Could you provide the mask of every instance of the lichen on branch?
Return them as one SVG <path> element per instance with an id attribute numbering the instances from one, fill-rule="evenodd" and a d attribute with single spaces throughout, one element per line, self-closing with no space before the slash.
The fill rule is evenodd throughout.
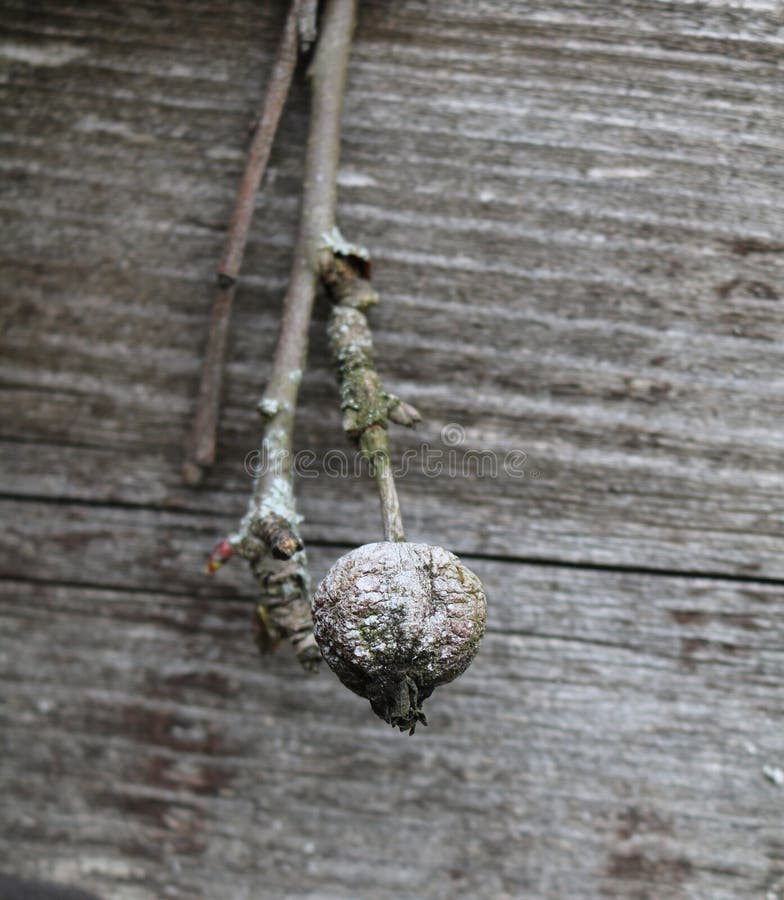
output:
<path id="1" fill-rule="evenodd" d="M 379 492 L 385 536 L 388 541 L 405 541 L 399 502 L 392 472 L 387 433 L 389 420 L 410 427 L 421 419 L 415 408 L 384 389 L 373 360 L 373 342 L 365 311 L 378 302 L 378 295 L 362 272 L 356 256 L 344 252 L 341 235 L 324 235 L 331 251 L 322 262 L 321 277 L 333 303 L 328 326 L 328 337 L 339 381 L 344 430 L 349 438 L 358 445 L 374 476 Z"/>
<path id="2" fill-rule="evenodd" d="M 228 539 L 233 553 L 247 559 L 259 589 L 259 618 L 264 627 L 292 639 L 303 667 L 314 668 L 321 658 L 312 633 L 307 561 L 299 530 L 301 519 L 296 510 L 291 465 L 296 402 L 307 355 L 308 331 L 317 286 L 322 248 L 321 235 L 333 229 L 340 139 L 340 121 L 357 0 L 328 0 L 323 14 L 317 46 L 309 74 L 311 81 L 311 110 L 299 228 L 283 310 L 282 323 L 269 380 L 258 410 L 265 421 L 260 456 L 265 465 L 256 477 L 248 508 L 237 533 Z M 308 13 L 305 24 L 312 19 L 312 4 L 303 4 L 303 11 Z"/>

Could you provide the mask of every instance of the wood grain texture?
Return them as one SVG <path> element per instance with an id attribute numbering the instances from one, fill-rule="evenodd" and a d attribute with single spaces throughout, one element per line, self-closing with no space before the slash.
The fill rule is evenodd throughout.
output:
<path id="1" fill-rule="evenodd" d="M 782 789 L 765 778 L 763 768 L 781 764 L 784 591 L 761 584 L 603 573 L 467 559 L 487 587 L 491 603 L 484 648 L 467 675 L 430 698 L 430 727 L 411 739 L 391 731 L 330 675 L 307 678 L 289 652 L 260 663 L 248 635 L 248 606 L 226 588 L 202 596 L 175 581 L 163 595 L 132 574 L 125 587 L 84 586 L 78 578 L 98 579 L 92 565 L 51 568 L 60 585 L 8 580 L 3 587 L 3 770 L 9 798 L 0 813 L 4 847 L 28 873 L 79 881 L 111 898 L 222 897 L 288 896 L 327 897 L 763 897 L 780 889 L 784 863 L 781 829 Z M 133 560 L 146 558 L 151 576 L 168 563 L 183 564 L 168 548 L 193 544 L 190 526 L 172 527 L 159 519 L 115 526 L 124 548 L 118 567 L 135 572 Z M 340 549 L 324 547 L 311 554 L 320 575 Z M 150 543 L 161 546 L 158 557 L 150 558 Z M 107 572 L 106 585 L 123 580 Z"/>
<path id="2" fill-rule="evenodd" d="M 634 3 L 623 16 L 608 4 L 396 4 L 364 3 L 347 97 L 340 205 L 341 226 L 373 249 L 383 304 L 373 315 L 382 376 L 426 415 L 421 440 L 439 447 L 439 430 L 454 420 L 466 428 L 466 449 L 525 452 L 536 478 L 501 478 L 470 485 L 421 478 L 421 464 L 401 487 L 416 530 L 470 551 L 605 564 L 782 576 L 782 306 L 781 73 L 776 5 Z M 7 437 L 117 452 L 112 468 L 131 450 L 176 452 L 193 407 L 215 266 L 243 157 L 243 128 L 253 109 L 284 9 L 253 10 L 238 2 L 222 20 L 206 3 L 120 14 L 96 2 L 65 13 L 54 5 L 5 7 L 8 48 L 2 110 L 5 232 L 2 261 L 5 283 L 15 285 L 4 315 L 1 404 Z M 213 503 L 240 512 L 247 487 L 240 464 L 259 433 L 252 411 L 267 372 L 296 219 L 307 98 L 301 84 L 289 107 L 252 238 L 232 338 L 217 471 L 205 495 L 179 493 L 186 509 Z M 323 311 L 314 329 L 299 440 L 320 455 L 341 442 L 336 417 L 323 416 L 336 394 L 323 342 Z M 343 488 L 323 481 L 303 498 L 310 540 L 331 540 Z M 339 539 L 351 544 L 375 525 L 375 511 L 364 500 L 346 509 Z M 12 464 L 3 469 L 10 489 L 25 480 Z M 52 66 L 24 63 L 33 53 L 52 53 Z M 167 461 L 154 478 L 156 488 L 173 472 Z"/>
<path id="3" fill-rule="evenodd" d="M 255 112 L 286 12 L 285 2 L 125 3 L 0 0 L 0 680 L 0 865 L 18 875 L 55 879 L 122 900 L 161 898 L 651 898 L 784 899 L 784 717 L 784 473 L 784 291 L 783 6 L 778 0 L 597 0 L 363 1 L 346 100 L 337 220 L 347 237 L 369 245 L 382 304 L 370 314 L 381 379 L 424 414 L 417 433 L 391 432 L 396 457 L 415 450 L 399 485 L 408 537 L 454 548 L 486 582 L 490 631 L 470 672 L 429 700 L 431 726 L 410 739 L 392 732 L 328 673 L 308 679 L 288 652 L 259 661 L 249 635 L 251 580 L 241 566 L 228 566 L 209 582 L 201 573 L 206 550 L 236 524 L 251 486 L 246 464 L 260 431 L 254 408 L 268 375 L 297 218 L 307 111 L 305 80 L 297 78 L 258 204 L 233 318 L 216 468 L 198 492 L 180 484 L 181 447 L 194 405 L 214 278 Z M 321 306 L 316 311 L 296 441 L 311 457 L 298 487 L 316 579 L 347 548 L 381 535 L 370 479 L 328 477 L 345 450 Z"/>

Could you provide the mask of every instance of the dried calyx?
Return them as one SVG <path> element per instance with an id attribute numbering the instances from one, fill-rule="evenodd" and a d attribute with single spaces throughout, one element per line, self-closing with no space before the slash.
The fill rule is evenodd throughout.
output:
<path id="1" fill-rule="evenodd" d="M 346 687 L 369 700 L 375 713 L 389 723 L 412 733 L 417 723 L 427 724 L 421 705 L 437 686 L 453 680 L 466 669 L 475 655 L 485 627 L 486 601 L 481 582 L 455 555 L 440 547 L 416 543 L 386 541 L 364 545 L 346 554 L 334 564 L 314 595 L 313 608 L 315 635 L 324 658 Z"/>

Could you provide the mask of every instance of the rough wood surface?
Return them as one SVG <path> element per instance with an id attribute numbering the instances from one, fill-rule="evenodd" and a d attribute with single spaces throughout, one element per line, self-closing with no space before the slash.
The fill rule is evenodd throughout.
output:
<path id="1" fill-rule="evenodd" d="M 285 2 L 0 2 L 0 507 L 0 679 L 0 869 L 87 887 L 107 898 L 701 898 L 784 898 L 784 479 L 780 463 L 784 431 L 784 167 L 782 163 L 784 10 L 777 0 L 488 2 L 362 2 L 346 100 L 338 220 L 345 234 L 370 246 L 382 303 L 371 315 L 380 376 L 425 416 L 416 434 L 391 432 L 396 452 L 418 451 L 398 483 L 409 537 L 454 548 L 486 582 L 489 634 L 470 672 L 429 700 L 431 726 L 410 740 L 390 731 L 327 673 L 308 679 L 288 652 L 259 662 L 249 635 L 251 583 L 240 565 L 204 580 L 204 553 L 239 520 L 251 485 L 244 463 L 260 432 L 254 409 L 269 370 L 296 223 L 308 103 L 301 77 L 286 111 L 256 215 L 233 319 L 216 469 L 198 492 L 180 484 L 181 446 L 193 409 L 214 278 L 257 104 L 285 16 Z M 299 479 L 301 506 L 317 579 L 345 548 L 380 537 L 371 481 L 324 474 L 344 444 L 321 307 L 314 323 L 296 442 L 320 477 Z M 446 471 L 430 478 L 427 448 L 441 452 Z"/>

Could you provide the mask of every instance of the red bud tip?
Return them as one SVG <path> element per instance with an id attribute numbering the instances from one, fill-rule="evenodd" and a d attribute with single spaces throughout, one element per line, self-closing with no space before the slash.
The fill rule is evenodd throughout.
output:
<path id="1" fill-rule="evenodd" d="M 208 557 L 205 569 L 206 574 L 213 574 L 233 556 L 233 549 L 229 542 L 224 540 L 218 543 L 213 549 Z"/>

